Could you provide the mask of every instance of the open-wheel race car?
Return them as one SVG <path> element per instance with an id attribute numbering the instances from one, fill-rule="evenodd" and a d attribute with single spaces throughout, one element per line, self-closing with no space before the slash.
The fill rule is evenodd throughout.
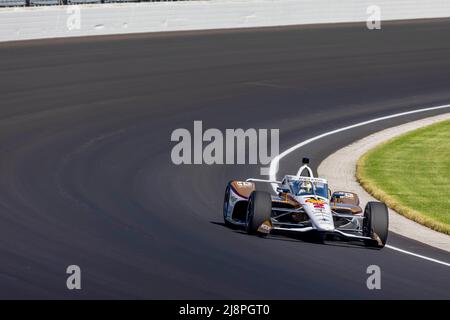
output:
<path id="1" fill-rule="evenodd" d="M 308 165 L 310 159 L 304 158 L 303 163 L 296 175 L 287 175 L 280 181 L 275 181 L 250 178 L 244 181 L 230 181 L 226 187 L 223 210 L 224 223 L 228 226 L 241 226 L 250 234 L 267 235 L 276 230 L 295 232 L 307 232 L 315 234 L 318 239 L 337 238 L 362 241 L 367 247 L 383 248 L 387 240 L 389 219 L 386 204 L 379 202 L 368 202 L 362 211 L 357 194 L 345 191 L 336 191 L 331 193 L 326 179 L 314 177 L 312 170 Z M 276 187 L 276 195 L 266 191 L 256 190 L 256 183 L 270 183 Z M 338 237 L 327 237 L 332 234 Z"/>

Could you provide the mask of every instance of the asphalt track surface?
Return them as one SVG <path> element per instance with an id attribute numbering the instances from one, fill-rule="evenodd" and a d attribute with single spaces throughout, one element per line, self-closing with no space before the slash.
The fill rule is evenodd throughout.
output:
<path id="1" fill-rule="evenodd" d="M 259 165 L 174 165 L 171 161 L 171 132 L 178 128 L 193 129 L 193 120 L 202 120 L 204 128 L 280 128 L 281 150 L 320 133 L 373 118 L 409 110 L 450 103 L 450 20 L 429 21 L 384 23 L 382 31 L 369 31 L 361 24 L 123 36 L 0 44 L 0 298 L 143 298 L 208 299 L 399 298 L 450 299 L 450 268 L 388 249 L 379 251 L 345 243 L 319 244 L 276 235 L 263 240 L 222 226 L 222 198 L 226 182 L 233 178 L 259 177 Z M 302 156 L 310 156 L 315 167 L 327 155 L 361 137 L 384 128 L 445 111 L 441 110 L 383 121 L 337 134 L 309 145 L 283 158 L 279 174 L 295 173 Z M 449 262 L 449 254 L 391 233 L 388 244 Z M 82 268 L 82 291 L 66 290 L 66 266 L 77 264 Z M 373 263 L 381 267 L 382 290 L 368 290 L 366 268 Z"/>

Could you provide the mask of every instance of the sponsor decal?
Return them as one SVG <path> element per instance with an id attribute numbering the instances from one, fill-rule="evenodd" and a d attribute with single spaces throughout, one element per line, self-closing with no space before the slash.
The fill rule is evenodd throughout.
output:
<path id="1" fill-rule="evenodd" d="M 237 181 L 236 184 L 240 187 L 251 187 L 254 185 L 250 182 L 240 181 Z"/>
<path id="2" fill-rule="evenodd" d="M 312 204 L 314 208 L 318 209 L 322 209 L 324 208 L 326 203 L 325 201 L 312 198 L 306 200 L 306 203 Z"/>
<path id="3" fill-rule="evenodd" d="M 351 193 L 337 193 L 334 195 L 338 198 L 354 198 L 354 195 Z"/>
<path id="4" fill-rule="evenodd" d="M 234 194 L 230 194 L 230 202 L 233 206 L 238 200 L 238 199 Z"/>
<path id="5" fill-rule="evenodd" d="M 271 223 L 268 221 L 264 221 L 266 222 L 262 223 L 258 229 L 258 232 L 265 233 L 270 233 L 271 227 Z"/>

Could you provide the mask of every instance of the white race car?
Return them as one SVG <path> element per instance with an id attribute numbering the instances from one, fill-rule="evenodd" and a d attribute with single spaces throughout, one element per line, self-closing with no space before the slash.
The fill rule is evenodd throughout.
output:
<path id="1" fill-rule="evenodd" d="M 315 178 L 311 169 L 308 165 L 310 159 L 304 158 L 303 163 L 296 175 L 287 175 L 280 181 L 274 181 L 250 178 L 245 181 L 230 181 L 227 185 L 225 193 L 223 212 L 224 221 L 227 226 L 242 226 L 251 234 L 266 235 L 275 230 L 298 232 L 310 232 L 318 235 L 318 239 L 323 240 L 330 234 L 351 240 L 362 240 L 366 246 L 379 248 L 383 248 L 386 243 L 388 235 L 388 210 L 385 204 L 380 202 L 368 202 L 363 211 L 359 205 L 359 198 L 355 193 L 343 191 L 330 192 L 326 179 Z M 275 184 L 278 195 L 273 195 L 265 191 L 255 190 L 258 182 Z"/>

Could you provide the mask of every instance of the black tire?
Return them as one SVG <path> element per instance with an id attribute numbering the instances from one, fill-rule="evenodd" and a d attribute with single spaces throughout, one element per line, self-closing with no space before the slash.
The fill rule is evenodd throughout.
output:
<path id="1" fill-rule="evenodd" d="M 229 227 L 233 227 L 233 224 L 226 219 L 226 214 L 228 210 L 230 197 L 231 182 L 229 182 L 226 187 L 225 192 L 223 208 L 223 217 L 225 226 Z"/>
<path id="2" fill-rule="evenodd" d="M 264 236 L 268 233 L 259 232 L 258 229 L 265 221 L 270 220 L 272 209 L 272 201 L 271 196 L 268 192 L 260 191 L 253 191 L 250 195 L 248 201 L 247 210 L 246 225 L 246 229 L 247 233 L 252 234 L 256 234 Z"/>
<path id="3" fill-rule="evenodd" d="M 389 217 L 388 210 L 387 206 L 383 203 L 379 202 L 368 202 L 366 206 L 364 211 L 363 232 L 363 236 L 372 238 L 372 240 L 366 240 L 365 245 L 369 247 L 383 248 L 385 245 L 388 237 Z"/>

